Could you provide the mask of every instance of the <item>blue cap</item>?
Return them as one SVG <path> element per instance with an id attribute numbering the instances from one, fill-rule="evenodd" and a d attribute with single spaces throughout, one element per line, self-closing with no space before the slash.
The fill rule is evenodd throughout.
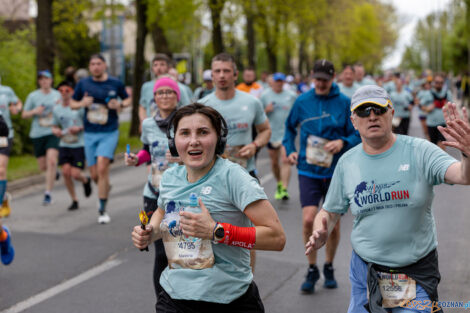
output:
<path id="1" fill-rule="evenodd" d="M 286 78 L 285 74 L 278 72 L 274 74 L 273 75 L 273 80 L 276 81 L 285 81 L 286 79 Z"/>
<path id="2" fill-rule="evenodd" d="M 44 71 L 39 71 L 38 73 L 38 77 L 43 77 L 52 78 L 52 75 L 50 71 L 48 70 L 42 70 Z"/>
<path id="3" fill-rule="evenodd" d="M 189 196 L 189 206 L 193 207 L 197 207 L 198 206 L 198 202 L 196 193 L 191 193 Z"/>

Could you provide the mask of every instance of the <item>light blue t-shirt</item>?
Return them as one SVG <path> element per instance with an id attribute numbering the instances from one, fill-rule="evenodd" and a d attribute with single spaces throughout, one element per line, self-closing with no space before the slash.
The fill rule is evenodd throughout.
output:
<path id="1" fill-rule="evenodd" d="M 431 90 L 422 89 L 424 90 L 420 90 L 416 95 L 417 98 L 419 99 L 420 107 L 425 107 L 433 103 L 433 96 Z M 419 108 L 419 112 L 420 116 L 427 116 L 428 113 L 423 111 L 421 108 Z"/>
<path id="2" fill-rule="evenodd" d="M 32 124 L 31 129 L 29 134 L 30 138 L 37 138 L 49 135 L 52 135 L 52 131 L 51 127 L 53 119 L 52 114 L 53 110 L 56 105 L 61 103 L 61 96 L 59 92 L 55 89 L 51 89 L 49 93 L 46 94 L 41 91 L 41 88 L 30 93 L 27 98 L 25 104 L 24 111 L 30 111 L 34 109 L 39 106 L 44 106 L 45 108 L 41 116 L 34 115 Z"/>
<path id="3" fill-rule="evenodd" d="M 53 125 L 58 126 L 63 130 L 64 134 L 61 138 L 59 145 L 60 147 L 75 148 L 83 147 L 84 145 L 83 130 L 76 134 L 67 133 L 67 129 L 73 126 L 83 127 L 84 107 L 77 110 L 73 110 L 68 106 L 58 105 L 53 108 Z"/>
<path id="4" fill-rule="evenodd" d="M 9 108 L 12 103 L 16 104 L 17 103 L 19 99 L 11 88 L 7 86 L 0 85 L 0 113 L 3 117 L 9 129 L 9 133 L 8 138 L 13 138 L 14 132 L 10 114 L 10 110 Z"/>
<path id="5" fill-rule="evenodd" d="M 410 112 L 408 108 L 413 99 L 412 95 L 407 91 L 403 89 L 402 90 L 401 92 L 395 91 L 390 92 L 390 96 L 395 112 L 394 116 L 404 118 L 409 118 L 410 116 Z"/>
<path id="6" fill-rule="evenodd" d="M 376 82 L 372 79 L 365 77 L 360 81 L 356 81 L 355 83 L 359 86 L 359 88 L 363 86 L 370 85 L 376 85 Z"/>
<path id="7" fill-rule="evenodd" d="M 252 177 L 240 166 L 228 160 L 218 157 L 212 169 L 203 177 L 195 183 L 188 183 L 186 166 L 175 166 L 164 172 L 160 187 L 160 196 L 158 202 L 159 209 L 164 209 L 166 214 L 180 211 L 189 205 L 189 195 L 194 192 L 202 201 L 210 212 L 212 218 L 216 221 L 243 227 L 249 227 L 254 226 L 243 212 L 248 205 L 258 200 L 268 198 L 256 180 Z M 228 303 L 238 298 L 245 293 L 252 281 L 253 277 L 250 265 L 250 251 L 240 247 L 231 246 L 224 244 L 212 244 L 212 248 L 215 259 L 214 267 L 197 270 L 189 269 L 171 269 L 167 267 L 163 272 L 160 279 L 160 284 L 173 299 L 180 299 L 224 303 Z M 173 229 L 179 229 L 179 221 L 175 221 Z"/>
<path id="8" fill-rule="evenodd" d="M 156 79 L 149 81 L 144 83 L 141 88 L 141 92 L 140 97 L 139 104 L 146 109 L 147 117 L 153 117 L 157 109 L 156 102 L 155 104 L 153 90 L 156 80 Z M 178 82 L 178 86 L 180 90 L 180 100 L 178 103 L 178 107 L 185 106 L 191 103 L 190 97 L 189 99 L 187 92 L 183 89 L 185 89 L 184 85 Z"/>
<path id="9" fill-rule="evenodd" d="M 150 153 L 151 159 L 151 171 L 148 176 L 148 183 L 145 184 L 143 194 L 143 196 L 154 199 L 157 199 L 157 197 L 151 190 L 148 184 L 149 182 L 153 187 L 157 192 L 159 187 L 160 186 L 154 186 L 153 182 L 152 175 L 153 168 L 157 169 L 161 169 L 172 165 L 169 165 L 166 159 L 166 153 L 168 149 L 168 139 L 165 132 L 162 131 L 158 126 L 154 118 L 150 117 L 144 120 L 142 124 L 142 129 L 141 140 L 144 144 L 149 146 Z"/>
<path id="10" fill-rule="evenodd" d="M 267 118 L 260 100 L 249 94 L 235 89 L 235 96 L 229 100 L 221 100 L 217 98 L 215 92 L 207 96 L 198 102 L 214 108 L 223 116 L 227 123 L 228 131 L 227 144 L 230 146 L 237 146 L 250 144 L 253 140 L 252 133 L 252 125 L 259 125 L 265 122 Z M 254 156 L 248 160 L 246 169 L 249 171 L 255 170 L 255 163 Z"/>
<path id="11" fill-rule="evenodd" d="M 323 206 L 325 210 L 335 213 L 346 213 L 349 207 L 355 217 L 351 236 L 352 248 L 365 261 L 391 267 L 402 267 L 416 262 L 437 247 L 436 227 L 432 212 L 433 186 L 444 182 L 445 174 L 449 166 L 457 161 L 437 146 L 423 139 L 398 135 L 396 141 L 390 149 L 378 155 L 370 155 L 365 153 L 361 144 L 350 150 L 341 157 L 336 168 Z"/>
<path id="12" fill-rule="evenodd" d="M 342 83 L 338 83 L 339 89 L 340 87 L 340 92 L 347 96 L 347 97 L 351 99 L 354 93 L 360 87 L 355 81 L 352 86 L 348 87 L 346 86 Z"/>
<path id="13" fill-rule="evenodd" d="M 271 143 L 275 143 L 277 142 L 281 143 L 284 136 L 285 126 L 285 122 L 289 114 L 291 108 L 296 99 L 296 94 L 288 90 L 284 90 L 279 93 L 274 92 L 273 90 L 269 88 L 261 95 L 260 99 L 265 109 L 272 102 L 274 110 L 266 114 L 269 120 L 272 132 L 270 140 Z"/>
<path id="14" fill-rule="evenodd" d="M 384 88 L 390 96 L 391 92 L 395 91 L 396 90 L 396 86 L 394 81 L 392 80 L 390 81 L 389 81 L 383 84 L 383 88 Z"/>
<path id="15" fill-rule="evenodd" d="M 432 111 L 428 113 L 426 121 L 428 126 L 433 127 L 442 126 L 446 124 L 443 113 L 442 108 L 435 107 Z M 437 91 L 433 90 L 439 98 L 444 98 L 448 99 L 444 102 L 447 103 L 447 101 L 452 101 L 452 97 L 451 92 L 447 89 L 443 89 L 439 92 L 435 92 Z M 434 97 L 431 93 L 432 101 L 429 105 L 433 104 L 434 101 Z"/>

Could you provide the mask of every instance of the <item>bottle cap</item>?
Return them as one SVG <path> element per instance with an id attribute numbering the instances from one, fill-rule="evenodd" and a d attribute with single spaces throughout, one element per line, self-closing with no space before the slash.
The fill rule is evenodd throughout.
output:
<path id="1" fill-rule="evenodd" d="M 189 197 L 189 206 L 193 207 L 197 207 L 198 206 L 198 202 L 196 193 L 191 193 Z"/>

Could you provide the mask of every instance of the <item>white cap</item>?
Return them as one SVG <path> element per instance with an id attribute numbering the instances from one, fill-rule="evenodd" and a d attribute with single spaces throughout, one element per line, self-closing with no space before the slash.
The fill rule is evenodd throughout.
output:
<path id="1" fill-rule="evenodd" d="M 212 70 L 208 69 L 204 71 L 203 74 L 203 80 L 206 81 L 212 81 L 212 78 L 211 71 Z"/>

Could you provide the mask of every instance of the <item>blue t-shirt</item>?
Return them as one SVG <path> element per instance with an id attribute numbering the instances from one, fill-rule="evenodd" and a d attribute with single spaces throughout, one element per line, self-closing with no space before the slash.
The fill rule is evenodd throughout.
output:
<path id="1" fill-rule="evenodd" d="M 30 93 L 27 98 L 25 104 L 24 111 L 30 111 L 34 109 L 39 106 L 44 106 L 45 108 L 41 116 L 35 115 L 33 116 L 33 120 L 29 134 L 30 138 L 37 138 L 53 134 L 51 128 L 53 120 L 52 112 L 55 106 L 61 103 L 61 96 L 59 92 L 55 89 L 51 89 L 49 93 L 46 94 L 41 91 L 41 88 Z"/>
<path id="2" fill-rule="evenodd" d="M 432 127 L 443 126 L 446 124 L 442 110 L 442 107 L 436 107 L 435 105 L 435 107 L 432 111 L 428 113 L 426 121 L 428 126 Z M 435 98 L 432 93 L 433 93 L 440 99 L 445 99 L 443 103 L 447 103 L 447 101 L 452 101 L 452 97 L 451 92 L 447 89 L 443 89 L 439 92 L 438 92 L 434 90 L 431 92 L 432 102 L 427 105 L 432 105 L 435 101 L 436 103 Z"/>
<path id="3" fill-rule="evenodd" d="M 84 107 L 77 110 L 72 110 L 69 106 L 57 105 L 53 111 L 53 125 L 60 127 L 64 133 L 64 134 L 61 138 L 59 146 L 61 147 L 74 148 L 84 147 L 83 130 L 76 134 L 67 133 L 67 129 L 73 126 L 83 127 Z"/>
<path id="4" fill-rule="evenodd" d="M 401 92 L 395 91 L 390 92 L 390 97 L 395 111 L 394 116 L 396 117 L 405 118 L 409 118 L 410 116 L 410 112 L 408 108 L 413 99 L 412 95 L 407 91 L 403 89 L 402 90 Z"/>
<path id="5" fill-rule="evenodd" d="M 232 146 L 238 146 L 250 144 L 253 140 L 252 133 L 252 125 L 259 125 L 265 122 L 267 118 L 260 100 L 249 94 L 235 89 L 235 94 L 233 98 L 228 100 L 221 100 L 217 98 L 215 92 L 210 94 L 198 102 L 214 108 L 223 116 L 227 123 L 228 129 L 227 145 Z M 249 171 L 255 170 L 255 161 L 253 156 L 248 160 L 246 169 Z"/>
<path id="6" fill-rule="evenodd" d="M 80 80 L 75 89 L 73 97 L 74 101 L 80 101 L 84 97 L 85 93 L 94 98 L 93 103 L 90 108 L 85 108 L 84 125 L 85 132 L 111 132 L 118 129 L 118 115 L 116 110 L 107 108 L 107 103 L 111 98 L 119 98 L 123 100 L 129 97 L 122 82 L 116 78 L 109 76 L 106 81 L 95 81 L 91 76 Z M 89 114 L 96 110 L 97 111 L 106 107 L 107 111 L 107 120 L 105 124 L 95 123 L 91 123 L 89 120 Z"/>
<path id="7" fill-rule="evenodd" d="M 139 103 L 146 111 L 147 117 L 153 117 L 157 109 L 156 102 L 155 104 L 153 90 L 156 80 L 155 78 L 154 80 L 148 81 L 143 84 L 141 88 L 141 92 L 140 96 Z M 192 100 L 188 97 L 188 93 L 184 90 L 184 85 L 178 82 L 178 86 L 180 90 L 180 100 L 178 103 L 178 107 L 184 106 L 190 104 Z"/>
<path id="8" fill-rule="evenodd" d="M 260 99 L 265 109 L 272 102 L 274 110 L 266 114 L 269 120 L 272 132 L 270 140 L 271 143 L 281 143 L 284 136 L 285 126 L 285 122 L 289 114 L 291 108 L 296 99 L 296 94 L 288 90 L 284 90 L 279 93 L 274 92 L 272 89 L 268 89 L 261 95 Z"/>
<path id="9" fill-rule="evenodd" d="M 9 133 L 8 138 L 13 138 L 14 133 L 12 123 L 11 121 L 10 110 L 9 108 L 11 103 L 15 104 L 18 102 L 18 98 L 14 92 L 10 87 L 6 86 L 0 85 L 0 113 L 3 117 L 9 129 Z"/>
<path id="10" fill-rule="evenodd" d="M 248 205 L 258 200 L 268 198 L 256 180 L 247 173 L 242 167 L 228 160 L 218 157 L 213 167 L 204 177 L 193 183 L 187 182 L 187 172 L 185 166 L 175 166 L 164 172 L 160 187 L 160 195 L 158 201 L 158 207 L 165 210 L 165 214 L 180 211 L 189 205 L 189 195 L 194 192 L 202 201 L 210 212 L 212 218 L 216 221 L 243 227 L 249 227 L 254 226 L 243 212 Z M 163 272 L 160 279 L 160 284 L 173 299 L 180 299 L 224 303 L 229 303 L 244 294 L 251 283 L 253 276 L 250 265 L 250 251 L 243 248 L 221 244 L 212 244 L 212 248 L 215 259 L 214 267 L 197 270 L 189 269 L 171 269 L 167 267 Z M 175 221 L 174 227 L 178 229 L 180 221 Z"/>
<path id="11" fill-rule="evenodd" d="M 451 164 L 457 161 L 437 146 L 423 139 L 398 135 L 396 141 L 390 149 L 383 153 L 375 155 L 366 154 L 361 144 L 350 150 L 341 157 L 336 168 L 323 206 L 325 210 L 335 213 L 346 213 L 349 207 L 355 217 L 351 236 L 352 248 L 365 261 L 391 267 L 400 267 L 409 265 L 424 257 L 437 246 L 436 228 L 432 212 L 433 186 L 444 182 L 446 171 Z"/>
<path id="12" fill-rule="evenodd" d="M 354 93 L 360 86 L 354 82 L 352 86 L 349 87 L 344 85 L 343 83 L 338 83 L 339 89 L 340 87 L 340 92 L 347 96 L 347 97 L 351 99 Z"/>

